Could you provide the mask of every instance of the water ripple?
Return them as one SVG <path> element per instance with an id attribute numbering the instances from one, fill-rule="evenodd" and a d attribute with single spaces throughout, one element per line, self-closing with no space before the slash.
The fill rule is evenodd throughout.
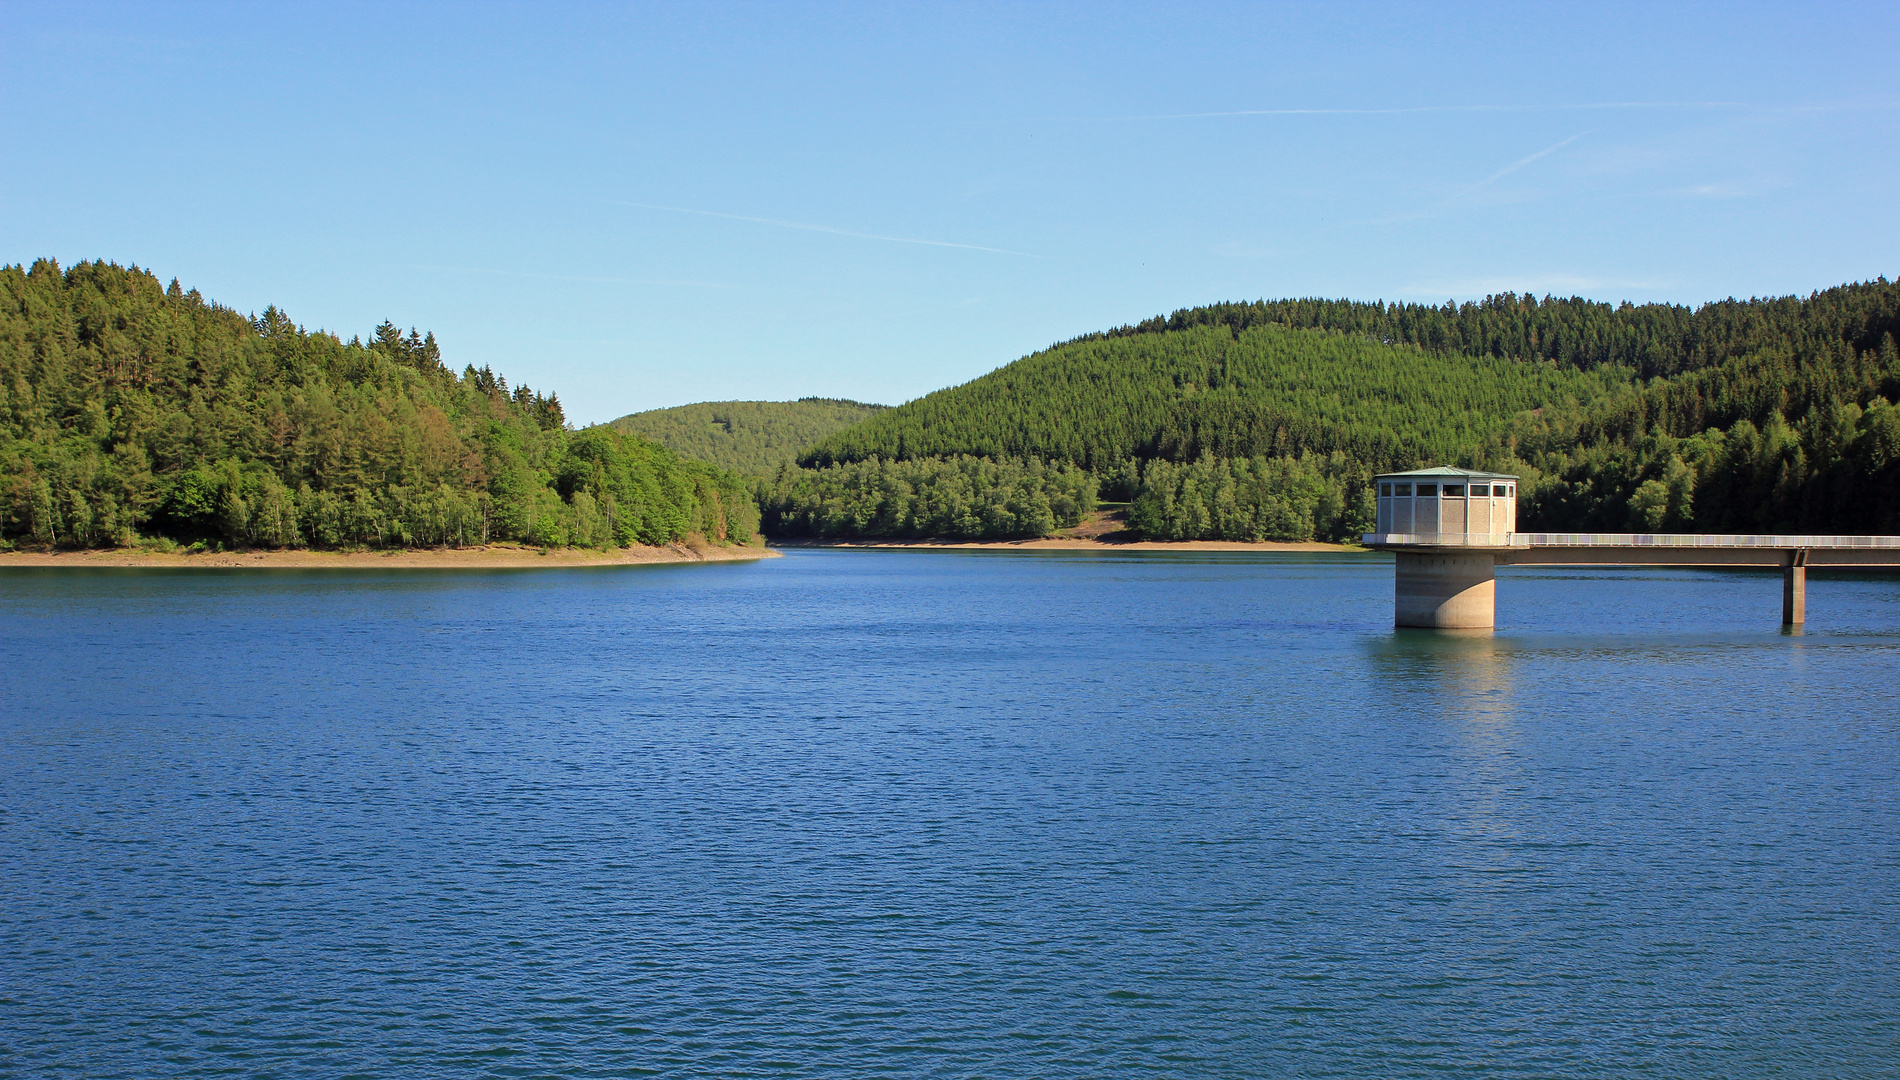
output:
<path id="1" fill-rule="evenodd" d="M 0 573 L 0 1076 L 992 1077 L 1867 1076 L 1900 1074 L 1900 753 L 1895 580 L 1863 575 L 1813 580 L 1808 635 L 1777 635 L 1770 576 L 1672 571 L 1521 573 L 1500 578 L 1501 633 L 1473 639 L 1390 632 L 1390 564 L 1371 557 L 1111 558 L 801 551 L 764 565 L 487 573 Z"/>

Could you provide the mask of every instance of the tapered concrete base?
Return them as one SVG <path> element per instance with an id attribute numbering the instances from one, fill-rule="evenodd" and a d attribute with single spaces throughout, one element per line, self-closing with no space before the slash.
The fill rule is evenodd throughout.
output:
<path id="1" fill-rule="evenodd" d="M 1805 591 L 1807 564 L 1807 551 L 1792 551 L 1786 556 L 1783 563 L 1783 615 L 1782 622 L 1784 626 L 1802 626 L 1805 621 Z"/>
<path id="2" fill-rule="evenodd" d="M 1396 554 L 1395 581 L 1395 626 L 1403 627 L 1450 629 L 1487 629 L 1495 626 L 1495 557 L 1490 554 L 1424 554 L 1401 552 Z"/>

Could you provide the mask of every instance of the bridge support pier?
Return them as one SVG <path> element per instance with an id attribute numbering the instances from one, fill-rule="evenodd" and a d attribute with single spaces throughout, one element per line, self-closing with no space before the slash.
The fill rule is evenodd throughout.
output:
<path id="1" fill-rule="evenodd" d="M 1402 551 L 1396 553 L 1395 580 L 1395 626 L 1446 629 L 1489 629 L 1495 627 L 1495 556 L 1489 553 L 1430 554 Z"/>
<path id="2" fill-rule="evenodd" d="M 1802 626 L 1805 621 L 1805 588 L 1808 551 L 1804 550 L 1793 550 L 1784 554 L 1782 565 L 1783 584 L 1782 597 L 1783 601 L 1782 626 Z"/>

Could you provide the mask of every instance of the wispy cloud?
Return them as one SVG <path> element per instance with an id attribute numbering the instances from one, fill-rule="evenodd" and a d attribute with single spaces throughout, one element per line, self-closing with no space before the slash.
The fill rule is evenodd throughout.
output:
<path id="1" fill-rule="evenodd" d="M 637 202 L 615 201 L 615 205 L 673 212 L 740 221 L 790 229 L 816 232 L 870 240 L 969 250 L 1034 258 L 1042 258 L 1031 253 L 964 243 L 867 233 L 830 226 L 689 208 Z"/>
<path id="2" fill-rule="evenodd" d="M 605 284 L 649 285 L 723 289 L 732 287 L 726 284 L 691 280 L 583 276 L 534 273 L 487 268 L 426 264 L 412 264 L 410 268 L 419 270 L 499 276 L 530 279 Z"/>
<path id="3" fill-rule="evenodd" d="M 1609 102 L 1542 104 L 1491 104 L 1445 105 L 1375 108 L 1292 108 L 1231 110 L 1185 113 L 1133 115 L 1082 119 L 1105 121 L 1175 120 L 1236 117 L 1363 116 L 1411 115 L 1442 113 L 1522 113 L 1554 111 L 1707 109 L 1748 108 L 1750 103 L 1734 101 L 1707 101 L 1703 102 Z"/>
<path id="4" fill-rule="evenodd" d="M 1668 194 L 1700 199 L 1732 199 L 1749 197 L 1760 193 L 1757 189 L 1737 184 L 1716 184 L 1712 183 L 1672 189 Z"/>
<path id="5" fill-rule="evenodd" d="M 1469 199 L 1500 179 L 1558 151 L 1590 133 L 1586 130 L 1512 162 L 1476 182 L 1455 190 L 1441 198 L 1435 206 L 1364 220 L 1363 224 L 1383 226 L 1437 217 L 1463 205 Z"/>

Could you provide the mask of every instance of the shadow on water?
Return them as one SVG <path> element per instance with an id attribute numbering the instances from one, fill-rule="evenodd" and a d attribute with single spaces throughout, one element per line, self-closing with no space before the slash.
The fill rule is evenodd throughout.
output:
<path id="1" fill-rule="evenodd" d="M 107 596 L 239 596 L 243 595 L 387 593 L 456 594 L 471 589 L 564 591 L 582 585 L 605 586 L 642 577 L 653 582 L 673 576 L 754 566 L 726 561 L 582 566 L 467 567 L 358 567 L 336 568 L 37 566 L 0 568 L 0 607 L 13 598 L 25 599 L 37 595 L 67 599 L 76 595 Z"/>

